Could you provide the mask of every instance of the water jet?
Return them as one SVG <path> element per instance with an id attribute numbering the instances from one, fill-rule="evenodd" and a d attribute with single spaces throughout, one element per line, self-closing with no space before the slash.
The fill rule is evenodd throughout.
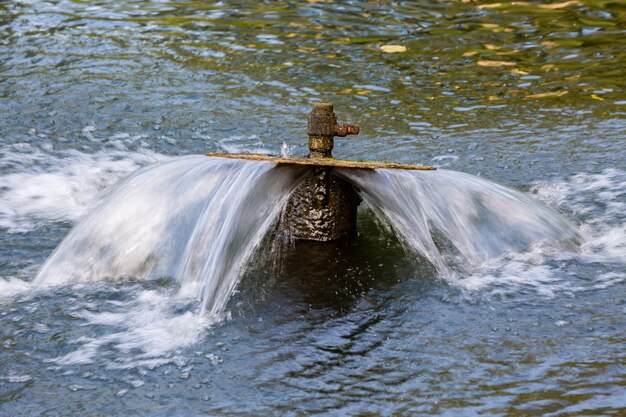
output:
<path id="1" fill-rule="evenodd" d="M 245 270 L 266 236 L 272 238 L 280 247 L 285 240 L 301 243 L 289 247 L 309 247 L 293 257 L 313 259 L 312 252 L 331 262 L 323 253 L 340 253 L 341 242 L 356 231 L 357 207 L 362 203 L 368 210 L 357 211 L 367 216 L 372 212 L 378 226 L 389 227 L 417 263 L 426 265 L 442 278 L 453 281 L 461 270 L 470 271 L 492 258 L 507 253 L 523 251 L 538 243 L 563 243 L 570 247 L 578 240 L 578 233 L 568 221 L 526 195 L 472 175 L 425 166 L 372 161 L 351 161 L 332 158 L 334 137 L 358 133 L 359 127 L 338 123 L 331 103 L 315 104 L 308 121 L 309 154 L 303 157 L 280 157 L 250 154 L 212 154 L 172 157 L 141 169 L 103 192 L 91 209 L 74 227 L 41 268 L 34 282 L 35 286 L 108 280 L 174 277 L 177 282 L 177 297 L 200 300 L 200 313 L 205 317 L 219 318 Z"/>

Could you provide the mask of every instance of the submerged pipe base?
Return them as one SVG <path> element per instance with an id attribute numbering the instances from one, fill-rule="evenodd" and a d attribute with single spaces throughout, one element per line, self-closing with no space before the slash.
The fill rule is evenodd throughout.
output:
<path id="1" fill-rule="evenodd" d="M 355 233 L 356 225 L 357 208 L 361 201 L 355 186 L 333 174 L 331 168 L 315 167 L 291 195 L 280 217 L 278 225 L 278 235 L 287 239 L 323 241 L 331 241 Z"/>

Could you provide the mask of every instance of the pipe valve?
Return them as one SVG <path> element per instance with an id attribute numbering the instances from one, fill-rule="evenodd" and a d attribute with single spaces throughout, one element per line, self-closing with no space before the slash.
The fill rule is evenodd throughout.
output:
<path id="1" fill-rule="evenodd" d="M 309 158 L 331 158 L 334 145 L 334 136 L 343 137 L 352 134 L 358 134 L 360 130 L 359 125 L 354 125 L 345 123 L 337 124 L 337 118 L 334 112 L 332 103 L 315 103 L 308 117 L 308 123 L 307 132 L 309 136 Z"/>

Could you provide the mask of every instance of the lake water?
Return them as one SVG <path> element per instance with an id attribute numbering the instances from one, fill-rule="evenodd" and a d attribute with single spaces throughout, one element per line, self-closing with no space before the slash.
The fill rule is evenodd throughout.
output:
<path id="1" fill-rule="evenodd" d="M 0 416 L 62 415 L 223 416 L 266 415 L 440 415 L 449 416 L 624 415 L 626 411 L 626 98 L 626 7 L 619 1 L 514 2 L 450 1 L 291 2 L 39 1 L 0 2 Z M 521 191 L 570 220 L 581 237 L 575 248 L 538 244 L 490 258 L 445 278 L 380 224 L 365 206 L 359 216 L 359 236 L 347 244 L 306 245 L 278 254 L 267 238 L 250 260 L 238 288 L 215 320 L 198 299 L 178 297 L 181 285 L 174 272 L 147 280 L 127 275 L 96 280 L 88 273 L 56 286 L 40 286 L 34 281 L 46 260 L 80 220 L 96 209 L 102 191 L 151 163 L 174 164 L 178 156 L 217 152 L 306 153 L 306 115 L 315 101 L 333 101 L 340 120 L 361 124 L 361 135 L 335 141 L 334 156 L 433 165 L 478 176 Z M 179 187 L 155 192 L 155 201 L 175 203 Z M 120 229 L 118 245 L 128 247 L 137 236 Z M 458 195 L 438 190 L 437 196 L 458 203 Z M 384 45 L 397 45 L 405 52 L 388 53 Z"/>

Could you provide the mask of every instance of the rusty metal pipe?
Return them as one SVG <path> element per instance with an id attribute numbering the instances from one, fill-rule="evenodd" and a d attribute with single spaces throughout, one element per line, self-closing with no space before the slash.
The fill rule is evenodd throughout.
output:
<path id="1" fill-rule="evenodd" d="M 303 182 L 291 195 L 281 216 L 278 227 L 278 233 L 291 239 L 302 240 L 331 241 L 351 234 L 356 231 L 356 222 L 357 208 L 361 200 L 356 189 L 352 184 L 333 174 L 333 168 L 320 166 L 313 168 Z M 308 158 L 315 159 L 332 158 L 332 152 L 335 136 L 343 137 L 347 135 L 359 133 L 359 126 L 344 123 L 339 125 L 331 103 L 316 103 L 308 116 L 309 153 Z"/>
<path id="2" fill-rule="evenodd" d="M 308 116 L 308 122 L 307 133 L 309 137 L 309 158 L 331 158 L 334 145 L 334 136 L 344 137 L 351 134 L 358 134 L 360 129 L 359 125 L 351 125 L 346 123 L 338 124 L 336 116 L 334 112 L 332 103 L 315 103 L 312 110 Z"/>

